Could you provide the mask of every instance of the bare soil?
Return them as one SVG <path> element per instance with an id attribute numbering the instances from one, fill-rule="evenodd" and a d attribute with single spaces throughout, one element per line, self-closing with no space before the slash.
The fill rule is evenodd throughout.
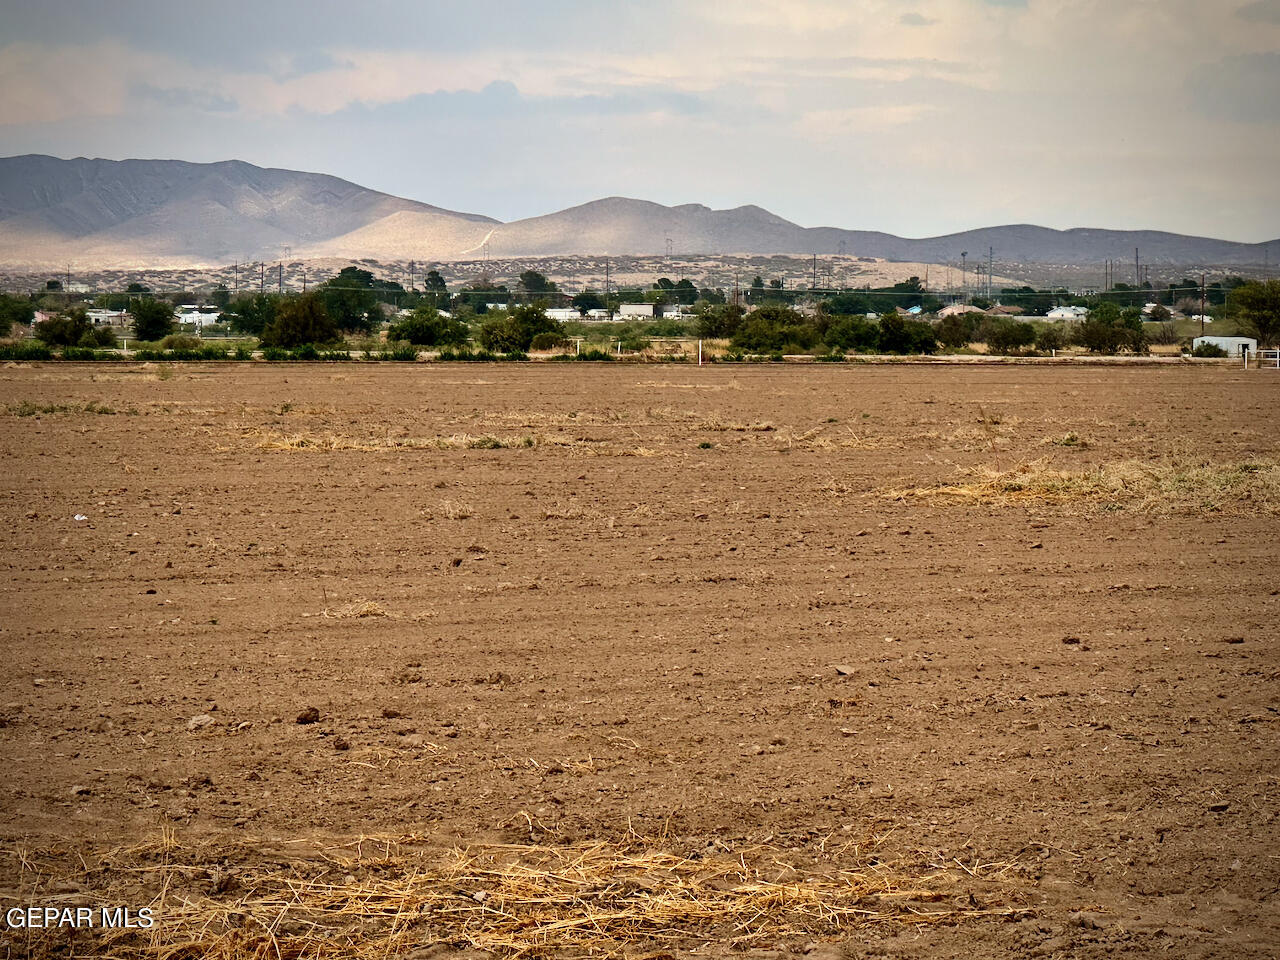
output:
<path id="1" fill-rule="evenodd" d="M 1275 957 L 1280 938 L 1280 580 L 1280 526 L 1271 492 L 1252 483 L 1280 461 L 1280 375 L 1227 368 L 853 366 L 367 365 L 77 366 L 57 363 L 0 369 L 0 452 L 4 457 L 0 712 L 0 907 L 119 892 L 163 905 L 178 895 L 216 901 L 266 858 L 284 870 L 365 836 L 412 838 L 422 865 L 457 847 L 509 844 L 560 852 L 596 841 L 689 857 L 765 850 L 799 879 L 891 864 L 927 886 L 948 877 L 948 896 L 974 915 L 928 923 L 929 896 L 897 907 L 895 920 L 828 929 L 763 924 L 754 955 Z M 1244 470 L 1243 488 L 1152 497 L 956 498 L 894 495 L 1025 469 L 1080 472 L 1132 463 Z M 108 943 L 0 930 L 12 955 L 110 952 Z M 628 955 L 717 952 L 734 938 L 692 929 L 659 945 L 608 941 Z M 444 922 L 422 932 L 417 957 L 433 939 L 463 949 Z M 117 851 L 158 842 L 157 852 L 124 863 Z"/>

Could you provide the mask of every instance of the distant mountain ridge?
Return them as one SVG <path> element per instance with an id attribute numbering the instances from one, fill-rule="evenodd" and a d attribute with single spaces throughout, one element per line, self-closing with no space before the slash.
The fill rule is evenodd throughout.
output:
<path id="1" fill-rule="evenodd" d="M 963 250 L 976 262 L 992 247 L 998 260 L 1067 265 L 1100 264 L 1105 258 L 1129 262 L 1136 245 L 1144 263 L 1231 266 L 1263 263 L 1266 246 L 1154 231 L 1123 231 L 1081 228 L 1062 231 L 1025 224 L 990 227 L 930 238 L 908 239 L 881 232 L 800 226 L 752 204 L 718 211 L 696 203 L 669 207 L 643 200 L 612 196 L 542 216 L 506 223 L 482 215 L 449 210 L 371 190 L 333 176 L 254 166 L 239 160 L 203 164 L 172 160 L 108 160 L 27 155 L 0 159 L 0 263 L 12 267 L 52 267 L 75 261 L 78 268 L 203 266 L 258 259 L 331 257 L 441 261 L 477 258 L 482 250 L 500 257 L 567 255 L 656 255 L 670 248 L 677 254 L 846 254 L 912 262 L 957 262 Z"/>

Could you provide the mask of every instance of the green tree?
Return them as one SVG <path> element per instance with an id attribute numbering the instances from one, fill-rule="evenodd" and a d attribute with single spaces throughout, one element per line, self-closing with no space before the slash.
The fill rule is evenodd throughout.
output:
<path id="1" fill-rule="evenodd" d="M 542 295 L 554 293 L 558 290 L 555 283 L 550 281 L 540 272 L 533 270 L 526 270 L 520 274 L 520 285 L 523 291 L 531 297 L 536 298 Z"/>
<path id="2" fill-rule="evenodd" d="M 1280 280 L 1271 279 L 1263 281 L 1255 281 L 1236 287 L 1229 296 L 1229 302 L 1239 309 L 1246 328 L 1256 336 L 1261 347 L 1273 347 L 1280 341 Z"/>
<path id="3" fill-rule="evenodd" d="M 880 326 L 860 315 L 836 316 L 828 326 L 823 336 L 825 344 L 834 350 L 845 351 L 873 352 L 879 348 Z"/>
<path id="4" fill-rule="evenodd" d="M 388 339 L 406 341 L 412 344 L 424 346 L 453 345 L 466 343 L 469 337 L 469 329 L 466 324 L 448 317 L 442 316 L 434 306 L 421 306 L 409 316 L 397 321 L 391 325 L 388 331 Z"/>
<path id="5" fill-rule="evenodd" d="M 1059 325 L 1051 323 L 1042 326 L 1036 331 L 1034 347 L 1039 351 L 1045 353 L 1063 349 L 1067 344 L 1067 336 Z"/>
<path id="6" fill-rule="evenodd" d="M 86 308 L 77 306 L 34 325 L 34 336 L 47 344 L 61 346 L 77 346 L 84 337 L 92 332 L 92 325 L 88 319 Z"/>
<path id="7" fill-rule="evenodd" d="M 222 284 L 218 284 L 210 293 L 208 298 L 209 302 L 216 306 L 221 310 L 225 310 L 230 303 L 231 295 L 227 287 Z"/>
<path id="8" fill-rule="evenodd" d="M 173 305 L 167 301 L 148 298 L 141 298 L 131 301 L 130 312 L 134 319 L 134 331 L 137 338 L 144 341 L 156 341 L 173 332 L 175 327 Z"/>
<path id="9" fill-rule="evenodd" d="M 340 340 L 339 331 L 328 313 L 322 297 L 314 292 L 298 297 L 289 297 L 279 304 L 274 320 L 262 330 L 260 340 L 264 347 L 292 348 L 306 344 L 327 344 Z"/>
<path id="10" fill-rule="evenodd" d="M 35 310 L 34 305 L 29 298 L 0 294 L 0 336 L 7 336 L 15 324 L 30 324 L 34 318 Z"/>
<path id="11" fill-rule="evenodd" d="M 951 314 L 939 320 L 935 328 L 936 337 L 945 346 L 951 349 L 961 349 L 973 342 L 977 326 L 977 318 L 982 316 L 978 311 Z"/>
<path id="12" fill-rule="evenodd" d="M 606 305 L 604 299 L 594 290 L 587 289 L 574 296 L 571 301 L 572 306 L 584 316 L 591 310 L 605 309 Z"/>
<path id="13" fill-rule="evenodd" d="M 436 269 L 431 269 L 425 276 L 423 285 L 425 302 L 438 309 L 446 307 L 449 303 L 449 293 L 447 285 L 440 272 Z"/>
<path id="14" fill-rule="evenodd" d="M 985 321 L 979 335 L 987 345 L 990 352 L 1005 355 L 1021 352 L 1022 349 L 1033 344 L 1035 340 L 1035 330 L 1030 323 L 1016 321 L 1001 317 L 991 317 Z"/>
<path id="15" fill-rule="evenodd" d="M 732 337 L 740 325 L 744 315 L 743 308 L 735 304 L 720 304 L 706 307 L 698 314 L 696 329 L 698 337 L 713 339 Z"/>
<path id="16" fill-rule="evenodd" d="M 735 348 L 755 353 L 768 353 L 809 350 L 817 341 L 817 331 L 799 314 L 784 305 L 769 304 L 756 309 L 746 316 L 732 335 L 731 342 Z"/>
<path id="17" fill-rule="evenodd" d="M 390 289 L 399 285 L 376 280 L 371 272 L 354 267 L 346 267 L 335 276 L 319 285 L 316 290 L 331 321 L 342 330 L 370 333 L 381 324 L 383 317 L 379 303 Z"/>
<path id="18" fill-rule="evenodd" d="M 520 306 L 511 311 L 497 314 L 483 323 L 478 336 L 483 347 L 498 352 L 528 351 L 534 337 L 542 333 L 552 333 L 563 336 L 563 329 L 560 323 L 547 317 L 542 307 L 536 304 Z"/>
<path id="19" fill-rule="evenodd" d="M 229 312 L 226 316 L 233 332 L 255 336 L 260 335 L 264 328 L 273 322 L 282 299 L 278 294 L 259 293 L 242 295 L 231 301 L 228 305 Z"/>

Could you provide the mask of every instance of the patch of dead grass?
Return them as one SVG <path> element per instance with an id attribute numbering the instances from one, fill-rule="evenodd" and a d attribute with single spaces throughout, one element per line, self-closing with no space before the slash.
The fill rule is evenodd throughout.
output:
<path id="1" fill-rule="evenodd" d="M 161 957 L 214 960 L 248 957 L 322 958 L 403 956 L 415 946 L 440 943 L 511 957 L 592 956 L 664 956 L 709 942 L 736 949 L 775 944 L 784 938 L 839 937 L 856 928 L 944 924 L 1028 914 L 1010 880 L 1016 862 L 965 867 L 963 872 L 928 863 L 879 860 L 875 840 L 850 840 L 821 864 L 799 865 L 780 847 L 715 841 L 705 846 L 629 834 L 619 840 L 569 844 L 520 843 L 475 845 L 446 851 L 428 848 L 419 836 L 367 837 L 349 841 L 180 841 L 171 828 L 156 841 L 85 857 L 62 850 L 15 850 L 7 853 L 19 897 L 67 880 L 91 883 L 99 900 L 151 907 L 158 923 L 151 929 L 103 929 L 75 947 L 127 960 Z M 66 952 L 68 931 L 50 928 L 11 932 L 25 956 L 53 956 Z M 515 822 L 533 831 L 538 821 L 521 812 Z"/>
<path id="2" fill-rule="evenodd" d="M 1026 462 L 1008 470 L 985 469 L 971 470 L 961 482 L 892 488 L 882 491 L 884 496 L 897 500 L 1003 505 L 1047 505 L 1107 510 L 1123 509 L 1152 514 L 1193 513 L 1280 513 L 1280 464 L 1266 459 L 1224 463 L 1178 459 L 1156 463 L 1131 460 L 1110 462 L 1079 470 L 1059 470 L 1041 461 Z"/>

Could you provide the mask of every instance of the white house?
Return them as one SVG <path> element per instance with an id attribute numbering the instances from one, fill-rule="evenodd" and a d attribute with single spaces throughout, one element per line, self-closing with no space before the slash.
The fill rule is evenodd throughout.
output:
<path id="1" fill-rule="evenodd" d="M 562 322 L 576 321 L 582 319 L 578 309 L 571 308 L 548 308 L 544 309 L 545 315 L 550 319 Z"/>
<path id="2" fill-rule="evenodd" d="M 658 315 L 657 310 L 657 305 L 653 303 L 624 303 L 619 305 L 618 311 L 618 315 L 622 317 L 643 317 L 652 318 Z"/>
<path id="3" fill-rule="evenodd" d="M 1051 309 L 1046 315 L 1046 319 L 1058 321 L 1075 321 L 1084 319 L 1088 314 L 1088 309 L 1083 307 L 1075 306 L 1061 306 Z"/>
<path id="4" fill-rule="evenodd" d="M 1193 349 L 1204 344 L 1210 344 L 1225 350 L 1229 357 L 1241 357 L 1244 352 L 1256 353 L 1258 349 L 1258 342 L 1255 338 L 1226 336 L 1203 336 L 1193 339 Z"/>
<path id="5" fill-rule="evenodd" d="M 126 311 L 116 311 L 104 309 L 90 309 L 86 311 L 88 320 L 95 326 L 107 325 L 123 327 L 131 321 Z"/>
<path id="6" fill-rule="evenodd" d="M 178 307 L 174 317 L 175 322 L 181 325 L 190 324 L 195 326 L 198 331 L 206 325 L 218 322 L 219 313 L 216 308 L 202 308 L 193 304 L 185 304 Z"/>

